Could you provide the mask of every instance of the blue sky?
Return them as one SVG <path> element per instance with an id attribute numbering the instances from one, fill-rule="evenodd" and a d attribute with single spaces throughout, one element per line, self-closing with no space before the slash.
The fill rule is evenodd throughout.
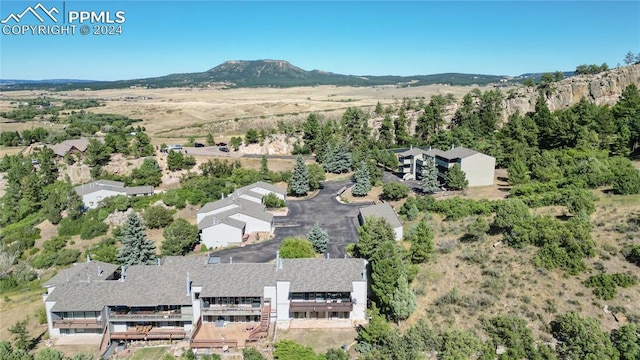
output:
<path id="1" fill-rule="evenodd" d="M 227 60 L 281 59 L 307 70 L 318 69 L 344 74 L 367 75 L 404 75 L 455 72 L 512 75 L 524 73 L 575 69 L 576 65 L 607 62 L 611 67 L 621 62 L 627 51 L 640 52 L 640 2 L 584 1 L 423 1 L 401 2 L 338 1 L 230 2 L 208 1 L 66 1 L 65 10 L 124 11 L 126 20 L 122 25 L 122 35 L 76 35 L 4 35 L 0 35 L 0 79 L 42 79 L 63 78 L 109 80 L 151 77 L 176 73 L 205 71 Z M 2 1 L 0 5 L 0 19 L 38 4 L 37 0 Z M 62 12 L 63 1 L 41 1 L 48 8 L 55 6 Z M 21 24 L 38 22 L 26 15 Z M 17 24 L 10 22 L 1 26 Z"/>

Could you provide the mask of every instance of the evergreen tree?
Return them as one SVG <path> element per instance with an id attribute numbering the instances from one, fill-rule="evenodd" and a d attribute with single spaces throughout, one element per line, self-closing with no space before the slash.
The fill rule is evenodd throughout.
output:
<path id="1" fill-rule="evenodd" d="M 289 191 L 291 195 L 296 196 L 304 196 L 308 193 L 309 189 L 309 174 L 307 166 L 305 164 L 303 157 L 299 155 L 296 160 L 296 162 L 290 183 L 289 184 Z"/>
<path id="2" fill-rule="evenodd" d="M 261 160 L 261 165 L 260 174 L 263 180 L 267 180 L 268 178 L 269 173 L 268 164 L 268 160 L 266 156 L 267 155 L 262 155 Z"/>
<path id="3" fill-rule="evenodd" d="M 109 162 L 111 154 L 113 150 L 106 145 L 99 141 L 95 139 L 90 139 L 85 152 L 85 163 L 90 166 L 97 166 L 99 167 L 105 165 Z"/>
<path id="4" fill-rule="evenodd" d="M 154 242 L 147 239 L 144 222 L 136 213 L 131 213 L 123 226 L 121 234 L 118 238 L 122 246 L 118 249 L 118 254 L 117 258 L 120 264 L 128 266 L 133 265 L 152 264 L 155 260 L 156 256 L 155 251 L 156 250 Z"/>
<path id="5" fill-rule="evenodd" d="M 378 131 L 378 141 L 382 146 L 383 148 L 387 148 L 391 147 L 394 143 L 393 124 L 391 116 L 388 113 L 384 118 Z"/>
<path id="6" fill-rule="evenodd" d="M 306 146 L 314 153 L 320 145 L 323 145 L 317 141 L 321 140 L 320 139 L 320 135 L 321 129 L 319 120 L 319 116 L 315 113 L 310 113 L 303 125 L 303 139 Z"/>
<path id="7" fill-rule="evenodd" d="M 391 304 L 393 317 L 398 321 L 407 319 L 417 308 L 417 303 L 415 294 L 411 289 L 405 275 L 401 275 L 397 282 L 398 286 L 393 293 L 393 299 Z"/>
<path id="8" fill-rule="evenodd" d="M 418 264 L 426 262 L 435 251 L 435 247 L 433 242 L 434 236 L 426 221 L 422 219 L 416 226 L 409 230 L 405 236 L 405 240 L 411 242 L 410 253 L 411 263 Z"/>
<path id="9" fill-rule="evenodd" d="M 133 170 L 131 176 L 134 185 L 139 186 L 144 185 L 159 186 L 162 182 L 162 170 L 160 166 L 157 162 L 153 157 L 146 157 L 140 167 Z"/>
<path id="10" fill-rule="evenodd" d="M 404 108 L 400 108 L 398 116 L 394 122 L 394 132 L 396 139 L 396 144 L 400 146 L 405 146 L 409 145 L 411 139 L 409 135 L 407 127 L 408 125 L 408 120 Z"/>
<path id="11" fill-rule="evenodd" d="M 325 154 L 323 161 L 323 165 L 326 171 L 337 174 L 344 173 L 350 171 L 352 167 L 352 155 L 348 148 L 347 143 L 342 142 L 337 144 L 335 148 L 332 148 L 330 153 Z"/>
<path id="12" fill-rule="evenodd" d="M 352 190 L 353 196 L 366 196 L 371 189 L 372 188 L 369 171 L 366 163 L 363 159 L 358 169 L 354 175 L 355 184 Z"/>
<path id="13" fill-rule="evenodd" d="M 206 141 L 207 145 L 212 146 L 214 146 L 216 144 L 213 135 L 210 133 L 209 133 L 206 138 Z"/>
<path id="14" fill-rule="evenodd" d="M 508 168 L 508 180 L 509 184 L 514 185 L 526 184 L 529 180 L 529 172 L 527 166 L 524 161 L 518 159 L 514 159 L 511 163 Z"/>
<path id="15" fill-rule="evenodd" d="M 324 253 L 327 251 L 328 241 L 328 234 L 320 228 L 316 222 L 311 231 L 307 234 L 307 238 L 311 243 L 316 253 Z"/>
<path id="16" fill-rule="evenodd" d="M 382 104 L 378 101 L 376 104 L 376 106 L 374 112 L 377 115 L 382 115 L 383 113 L 383 108 Z M 632 55 L 633 57 L 633 54 Z"/>
<path id="17" fill-rule="evenodd" d="M 27 351 L 31 350 L 33 344 L 28 332 L 27 325 L 29 320 L 27 316 L 26 320 L 18 321 L 7 330 L 13 335 L 14 339 L 14 345 L 16 349 Z"/>
<path id="18" fill-rule="evenodd" d="M 436 165 L 434 159 L 431 157 L 427 157 L 426 161 L 423 162 L 420 185 L 422 192 L 429 194 L 433 193 L 439 189 L 438 175 Z"/>
<path id="19" fill-rule="evenodd" d="M 170 171 L 172 171 L 181 170 L 184 166 L 184 156 L 181 152 L 177 152 L 172 150 L 170 150 L 167 156 L 167 166 Z"/>
<path id="20" fill-rule="evenodd" d="M 454 164 L 454 166 L 449 169 L 446 175 L 445 181 L 447 185 L 450 189 L 457 190 L 465 190 L 468 186 L 468 181 L 464 172 L 460 168 L 459 164 Z"/>

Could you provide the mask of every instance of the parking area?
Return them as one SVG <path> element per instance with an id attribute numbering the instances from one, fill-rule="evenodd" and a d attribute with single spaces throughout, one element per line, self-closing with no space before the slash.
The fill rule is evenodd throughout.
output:
<path id="1" fill-rule="evenodd" d="M 276 253 L 283 239 L 289 236 L 293 237 L 298 236 L 306 236 L 316 222 L 329 235 L 328 254 L 332 258 L 345 256 L 344 248 L 347 244 L 357 242 L 357 216 L 359 208 L 372 204 L 373 203 L 342 204 L 336 200 L 337 191 L 345 186 L 350 185 L 351 181 L 341 181 L 337 182 L 325 182 L 323 187 L 315 197 L 307 200 L 296 200 L 288 201 L 289 213 L 287 217 L 275 217 L 275 237 L 268 241 L 243 247 L 223 250 L 213 254 L 219 256 L 223 262 L 229 262 L 229 257 L 233 257 L 233 262 L 268 262 L 275 259 Z"/>

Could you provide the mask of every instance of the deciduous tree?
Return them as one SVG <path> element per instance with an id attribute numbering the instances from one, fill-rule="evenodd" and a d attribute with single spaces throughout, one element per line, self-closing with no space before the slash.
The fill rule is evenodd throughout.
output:
<path id="1" fill-rule="evenodd" d="M 164 240 L 161 246 L 161 251 L 163 255 L 185 255 L 191 251 L 192 251 L 199 239 L 197 226 L 191 224 L 184 219 L 179 218 L 164 229 L 163 234 Z"/>

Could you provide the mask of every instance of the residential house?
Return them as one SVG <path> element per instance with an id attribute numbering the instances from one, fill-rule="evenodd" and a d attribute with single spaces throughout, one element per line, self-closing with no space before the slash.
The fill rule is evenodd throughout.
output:
<path id="1" fill-rule="evenodd" d="M 56 155 L 60 157 L 64 157 L 68 153 L 84 153 L 88 147 L 89 141 L 87 138 L 83 137 L 76 139 L 66 140 L 58 144 L 52 145 L 46 145 L 53 150 Z"/>
<path id="2" fill-rule="evenodd" d="M 106 198 L 119 195 L 130 196 L 152 195 L 154 192 L 153 186 L 144 186 L 126 187 L 123 182 L 107 180 L 97 180 L 90 183 L 80 185 L 75 187 L 75 190 L 82 198 L 85 208 L 92 209 L 97 207 L 100 201 Z"/>
<path id="3" fill-rule="evenodd" d="M 423 158 L 424 150 L 416 147 L 411 146 L 407 151 L 401 152 L 397 154 L 398 158 L 399 164 L 398 172 L 404 180 L 409 180 L 416 179 L 417 171 L 417 161 Z"/>
<path id="4" fill-rule="evenodd" d="M 265 335 L 274 321 L 287 328 L 292 321 L 307 321 L 317 319 L 334 320 L 341 323 L 348 321 L 350 325 L 366 321 L 365 313 L 367 300 L 366 259 L 282 259 L 277 256 L 275 263 L 221 263 L 220 259 L 207 255 L 192 257 L 164 257 L 153 265 L 138 265 L 119 268 L 113 264 L 91 261 L 78 264 L 57 274 L 45 284 L 46 292 L 43 296 L 50 339 L 65 336 L 83 336 L 100 343 L 104 350 L 111 341 L 124 340 L 189 340 L 193 349 L 244 345 L 237 341 L 245 342 L 257 340 Z M 242 326 L 239 335 L 243 339 L 215 338 L 215 328 L 230 327 L 236 324 Z"/>
<path id="5" fill-rule="evenodd" d="M 395 240 L 399 241 L 403 239 L 403 227 L 397 215 L 391 206 L 387 203 L 381 203 L 379 204 L 373 205 L 362 208 L 359 210 L 358 219 L 361 226 L 365 223 L 366 219 L 370 217 L 376 217 L 385 219 L 391 226 L 393 228 L 395 236 Z"/>
<path id="6" fill-rule="evenodd" d="M 224 247 L 236 244 L 240 244 L 252 233 L 274 233 L 274 216 L 266 210 L 266 206 L 262 202 L 262 198 L 269 193 L 273 193 L 282 200 L 286 200 L 286 191 L 276 186 L 262 182 L 258 182 L 238 189 L 227 197 L 204 205 L 197 215 L 197 222 L 200 233 L 201 243 L 210 248 Z"/>

